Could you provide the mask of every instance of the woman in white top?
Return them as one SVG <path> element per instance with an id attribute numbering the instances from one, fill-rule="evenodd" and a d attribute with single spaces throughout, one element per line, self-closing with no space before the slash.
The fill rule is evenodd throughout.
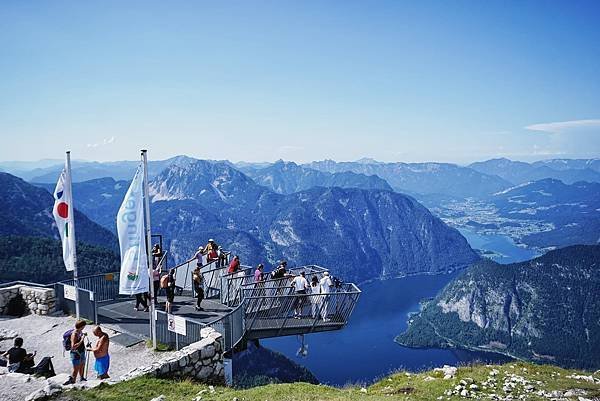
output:
<path id="1" fill-rule="evenodd" d="M 329 301 L 329 293 L 331 292 L 331 288 L 333 284 L 328 272 L 324 272 L 322 277 L 319 283 L 320 291 L 322 295 L 322 300 L 323 304 L 321 308 L 321 315 L 322 319 L 326 322 L 331 320 L 327 318 L 327 312 Z"/>

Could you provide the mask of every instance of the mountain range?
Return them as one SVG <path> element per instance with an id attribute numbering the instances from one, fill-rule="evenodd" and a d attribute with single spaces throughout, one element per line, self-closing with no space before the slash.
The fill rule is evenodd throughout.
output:
<path id="1" fill-rule="evenodd" d="M 411 197 L 391 191 L 384 180 L 353 174 L 336 176 L 356 178 L 359 183 L 377 182 L 383 189 L 365 189 L 316 186 L 303 191 L 281 194 L 259 184 L 227 162 L 196 160 L 182 157 L 170 160 L 169 165 L 154 177 L 149 184 L 153 232 L 163 234 L 171 263 L 182 262 L 192 255 L 199 245 L 214 237 L 221 245 L 238 253 L 244 263 L 253 264 L 260 262 L 274 264 L 283 257 L 292 265 L 316 263 L 327 266 L 346 279 L 359 281 L 418 273 L 434 273 L 460 269 L 479 258 L 457 231 L 448 227 Z M 108 178 L 73 183 L 78 241 L 115 248 L 114 219 L 129 183 Z M 12 214 L 4 216 L 3 235 L 42 236 L 58 238 L 51 214 L 53 184 L 41 184 L 37 187 L 9 174 L 2 174 L 8 195 L 3 201 L 5 208 Z M 321 177 L 336 177 L 335 173 L 316 173 Z M 83 210 L 95 223 L 78 211 Z"/>
<path id="2" fill-rule="evenodd" d="M 337 173 L 332 173 L 316 170 L 299 165 L 293 162 L 285 162 L 281 160 L 266 167 L 255 168 L 253 167 L 244 167 L 238 168 L 254 180 L 257 184 L 265 186 L 277 193 L 284 194 L 289 194 L 313 188 L 318 186 L 329 187 L 370 189 L 392 190 L 391 186 L 383 179 L 375 175 L 358 174 L 353 172 L 348 171 Z"/>
<path id="3" fill-rule="evenodd" d="M 387 190 L 367 190 L 355 188 L 317 187 L 287 195 L 278 194 L 256 183 L 250 178 L 224 162 L 197 161 L 184 166 L 172 165 L 159 174 L 150 184 L 153 229 L 170 237 L 169 252 L 179 261 L 191 256 L 196 248 L 210 237 L 215 237 L 226 247 L 239 253 L 243 262 L 254 263 L 265 261 L 272 264 L 283 257 L 296 265 L 313 263 L 325 265 L 346 278 L 360 280 L 397 276 L 413 273 L 448 271 L 465 266 L 478 258 L 458 232 L 448 227 L 412 198 Z"/>
<path id="4" fill-rule="evenodd" d="M 510 160 L 505 158 L 501 158 L 470 164 L 468 167 L 481 173 L 500 177 L 514 185 L 549 178 L 560 180 L 567 184 L 571 184 L 579 181 L 596 182 L 600 182 L 600 159 L 556 159 L 540 161 L 532 163 L 528 163 Z"/>
<path id="5" fill-rule="evenodd" d="M 385 163 L 366 160 L 355 162 L 337 162 L 330 160 L 307 163 L 305 166 L 314 169 L 331 173 L 351 172 L 368 175 L 376 175 L 384 179 L 397 191 L 412 194 L 420 194 L 424 195 L 441 194 L 462 198 L 469 197 L 484 197 L 511 186 L 511 183 L 496 175 L 489 175 L 470 168 L 447 163 Z"/>
<path id="6" fill-rule="evenodd" d="M 19 178 L 6 173 L 0 173 L 0 185 L 3 189 L 3 195 L 0 201 L 0 236 L 10 235 L 40 237 L 47 237 L 58 239 L 59 235 L 52 214 L 54 198 L 48 191 L 30 184 Z M 116 249 L 117 239 L 111 232 L 89 219 L 86 215 L 75 209 L 76 237 L 78 241 L 111 249 Z"/>
<path id="7" fill-rule="evenodd" d="M 600 299 L 597 295 L 600 291 L 600 245 L 589 246 L 577 245 L 549 252 L 533 260 L 509 265 L 502 265 L 484 260 L 467 269 L 445 287 L 435 299 L 426 303 L 419 314 L 411 317 L 408 330 L 396 339 L 400 344 L 417 347 L 454 347 L 492 351 L 506 354 L 519 358 L 541 362 L 550 362 L 564 366 L 596 369 L 600 368 Z"/>

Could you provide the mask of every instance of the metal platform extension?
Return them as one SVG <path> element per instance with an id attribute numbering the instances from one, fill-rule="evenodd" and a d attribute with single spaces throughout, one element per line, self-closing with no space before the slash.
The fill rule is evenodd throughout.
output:
<path id="1" fill-rule="evenodd" d="M 241 271 L 231 274 L 227 274 L 227 262 L 220 266 L 214 261 L 201 267 L 205 294 L 209 298 L 203 302 L 204 311 L 194 311 L 195 300 L 186 283 L 176 298 L 172 313 L 186 319 L 186 336 L 178 335 L 167 329 L 167 316 L 162 307 L 157 307 L 157 338 L 159 342 L 181 347 L 201 339 L 200 330 L 205 327 L 212 327 L 223 335 L 226 350 L 231 350 L 243 340 L 258 339 L 336 330 L 342 329 L 346 324 L 360 296 L 360 289 L 352 283 L 343 283 L 327 294 L 296 295 L 290 283 L 294 276 L 304 271 L 308 280 L 315 276 L 320 280 L 328 269 L 314 265 L 292 268 L 286 277 L 279 279 L 269 279 L 255 284 L 252 268 L 243 265 Z M 124 298 L 118 295 L 119 272 L 82 277 L 78 280 L 81 291 L 88 293 L 86 299 L 93 300 L 96 316 L 90 320 L 114 324 L 130 332 L 148 336 L 149 318 L 148 313 L 134 310 L 135 303 L 130 297 Z M 196 263 L 195 259 L 175 266 L 177 276 L 191 277 L 191 273 Z M 74 285 L 72 280 L 55 284 L 60 298 L 65 286 Z M 164 306 L 164 298 L 160 295 L 156 298 Z M 300 317 L 295 317 L 296 312 L 300 312 Z"/>

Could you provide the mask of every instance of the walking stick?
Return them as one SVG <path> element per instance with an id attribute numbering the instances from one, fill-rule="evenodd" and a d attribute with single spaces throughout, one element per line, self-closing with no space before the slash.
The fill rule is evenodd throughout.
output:
<path id="1" fill-rule="evenodd" d="M 86 348 L 86 359 L 84 371 L 84 379 L 87 380 L 88 370 L 89 362 L 90 352 L 89 348 L 91 347 L 91 343 L 88 339 L 88 342 Z"/>

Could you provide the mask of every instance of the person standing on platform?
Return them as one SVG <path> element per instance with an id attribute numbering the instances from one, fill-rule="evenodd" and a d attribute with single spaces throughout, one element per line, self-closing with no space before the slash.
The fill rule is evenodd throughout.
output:
<path id="1" fill-rule="evenodd" d="M 174 303 L 175 293 L 175 277 L 174 275 L 175 269 L 171 269 L 168 274 L 167 284 L 166 288 L 166 292 L 167 300 L 165 306 L 165 311 L 170 314 L 172 310 L 172 304 Z"/>
<path id="2" fill-rule="evenodd" d="M 310 288 L 308 282 L 305 277 L 305 272 L 301 272 L 299 276 L 294 277 L 292 281 L 292 286 L 295 290 L 294 309 L 294 319 L 302 319 L 302 311 L 304 304 L 307 292 Z"/>
<path id="3" fill-rule="evenodd" d="M 232 260 L 228 268 L 228 274 L 236 273 L 236 272 L 240 271 L 240 263 L 239 256 L 236 255 Z"/>
<path id="4" fill-rule="evenodd" d="M 322 297 L 321 316 L 323 321 L 326 322 L 330 320 L 327 317 L 328 311 L 327 311 L 331 289 L 333 285 L 332 281 L 330 277 L 329 272 L 323 272 L 323 276 L 319 282 L 320 290 L 321 295 L 322 293 Z"/>
<path id="5" fill-rule="evenodd" d="M 201 303 L 204 298 L 203 277 L 199 267 L 197 266 L 192 273 L 192 282 L 197 301 L 195 308 L 196 311 L 202 311 Z"/>

